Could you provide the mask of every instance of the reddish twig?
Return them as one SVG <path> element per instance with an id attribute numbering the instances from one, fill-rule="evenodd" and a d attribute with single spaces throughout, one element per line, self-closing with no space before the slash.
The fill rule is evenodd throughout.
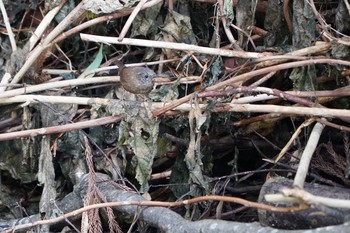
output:
<path id="1" fill-rule="evenodd" d="M 226 88 L 225 87 L 234 85 L 239 82 L 244 82 L 254 77 L 275 71 L 277 71 L 291 68 L 300 67 L 306 66 L 314 64 L 320 64 L 324 63 L 329 64 L 339 64 L 343 65 L 350 66 L 350 62 L 342 60 L 330 59 L 312 59 L 305 61 L 299 61 L 282 64 L 277 65 L 256 70 L 236 76 L 224 81 L 209 87 L 205 88 L 204 91 L 215 91 Z M 162 114 L 180 105 L 189 101 L 193 96 L 199 93 L 193 93 L 174 101 L 162 108 L 153 111 L 152 113 L 155 118 Z"/>
<path id="2" fill-rule="evenodd" d="M 289 2 L 291 1 L 287 0 L 284 0 L 283 3 L 283 9 L 284 17 L 288 27 L 290 33 L 291 32 L 292 34 L 293 30 L 293 26 L 290 13 L 289 10 Z"/>
<path id="3" fill-rule="evenodd" d="M 92 127 L 92 126 L 103 125 L 116 122 L 121 120 L 123 116 L 117 115 L 119 116 L 113 116 L 105 117 L 97 119 L 74 123 L 63 125 L 44 128 L 35 129 L 19 131 L 17 132 L 6 133 L 0 134 L 0 141 L 17 139 L 25 137 L 29 137 L 42 135 L 46 135 L 64 132 L 81 129 Z"/>

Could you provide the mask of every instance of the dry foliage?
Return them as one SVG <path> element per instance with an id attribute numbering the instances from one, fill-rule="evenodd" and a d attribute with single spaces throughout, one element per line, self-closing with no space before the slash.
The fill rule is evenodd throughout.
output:
<path id="1" fill-rule="evenodd" d="M 82 192 L 81 200 L 74 203 L 75 208 L 99 205 L 109 201 L 122 202 L 129 200 L 109 200 L 109 196 L 103 188 L 105 182 L 118 189 L 154 201 L 169 201 L 158 206 L 172 206 L 173 210 L 189 220 L 197 220 L 213 218 L 243 222 L 258 221 L 256 209 L 243 208 L 236 203 L 276 211 L 280 210 L 240 200 L 257 201 L 259 192 L 267 177 L 283 176 L 293 178 L 299 166 L 300 157 L 311 140 L 318 145 L 307 176 L 306 180 L 339 187 L 349 187 L 350 162 L 349 135 L 350 111 L 349 107 L 350 7 L 347 1 L 306 0 L 302 1 L 259 0 L 243 1 L 226 0 L 170 1 L 155 0 L 125 1 L 62 0 L 58 1 L 1 1 L 4 29 L 1 38 L 0 132 L 2 153 L 0 157 L 1 187 L 0 222 L 14 222 L 28 216 L 37 216 L 23 222 L 32 223 L 35 218 L 44 230 L 62 230 L 63 226 L 84 232 L 132 232 L 137 231 L 152 232 L 154 227 L 168 232 L 175 231 L 159 225 L 143 215 L 144 207 L 131 211 L 121 208 L 116 211 L 115 205 L 101 209 L 91 209 L 79 216 L 64 218 L 64 226 L 54 222 L 41 225 L 40 216 L 50 219 L 72 210 L 61 203 L 72 195 Z M 127 66 L 146 66 L 157 73 L 153 90 L 146 94 L 133 94 L 126 91 L 119 82 L 118 69 L 121 60 Z M 310 135 L 315 122 L 324 126 L 315 140 Z M 218 202 L 199 199 L 207 195 L 219 195 L 228 197 Z M 85 190 L 82 184 L 85 174 L 89 177 Z M 143 199 L 129 205 L 146 205 Z M 110 180 L 100 179 L 100 173 L 107 174 Z M 182 200 L 197 198 L 190 205 Z M 8 228 L 12 225 L 0 224 L 0 229 Z M 179 200 L 175 206 L 167 202 Z M 240 202 L 228 198 L 233 195 Z M 165 216 L 153 216 L 161 220 Z"/>

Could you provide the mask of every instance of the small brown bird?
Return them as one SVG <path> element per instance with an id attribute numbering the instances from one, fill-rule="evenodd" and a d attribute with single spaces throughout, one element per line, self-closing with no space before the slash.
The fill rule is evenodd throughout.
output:
<path id="1" fill-rule="evenodd" d="M 123 64 L 117 60 L 116 64 L 117 64 L 119 68 L 120 80 L 121 84 L 126 91 L 136 94 L 146 94 L 152 91 L 154 84 L 154 78 L 156 77 L 156 73 L 152 70 L 146 67 L 127 67 Z"/>

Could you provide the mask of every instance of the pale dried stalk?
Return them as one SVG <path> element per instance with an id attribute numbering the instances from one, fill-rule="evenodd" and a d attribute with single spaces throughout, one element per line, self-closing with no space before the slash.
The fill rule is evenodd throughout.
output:
<path id="1" fill-rule="evenodd" d="M 25 137 L 30 137 L 42 135 L 48 135 L 76 130 L 88 128 L 95 126 L 108 124 L 113 123 L 114 123 L 121 120 L 123 118 L 120 116 L 111 116 L 107 117 L 104 117 L 97 119 L 80 122 L 66 124 L 66 125 L 53 126 L 45 128 L 33 129 L 27 130 L 23 130 L 16 132 L 6 133 L 0 134 L 0 141 L 10 140 L 17 139 Z"/>
<path id="2" fill-rule="evenodd" d="M 118 40 L 121 41 L 123 40 L 131 25 L 133 21 L 139 12 L 141 10 L 143 6 L 147 1 L 148 0 L 140 0 L 140 1 L 136 7 L 135 7 L 133 11 L 129 17 L 122 30 L 120 33 Z"/>
<path id="3" fill-rule="evenodd" d="M 4 92 L 11 78 L 11 74 L 7 72 L 6 72 L 1 79 L 0 86 L 0 95 Z"/>
<path id="4" fill-rule="evenodd" d="M 82 40 L 90 41 L 109 44 L 117 44 L 138 46 L 169 49 L 188 51 L 196 52 L 206 54 L 223 56 L 228 57 L 252 58 L 258 58 L 263 57 L 266 55 L 262 53 L 251 52 L 237 51 L 232 50 L 203 47 L 190 44 L 179 43 L 159 41 L 146 40 L 142 39 L 137 39 L 125 38 L 121 41 L 118 41 L 118 38 L 92 35 L 81 33 L 80 35 Z"/>
<path id="5" fill-rule="evenodd" d="M 326 197 L 317 196 L 310 193 L 304 190 L 296 189 L 290 189 L 286 188 L 281 190 L 282 194 L 288 197 L 292 197 L 300 199 L 309 204 L 317 205 L 321 205 L 336 208 L 343 208 L 350 209 L 350 200 L 341 199 L 337 199 Z"/>
<path id="6" fill-rule="evenodd" d="M 322 132 L 325 126 L 317 121 L 310 135 L 309 139 L 301 157 L 298 168 L 297 172 L 294 179 L 293 186 L 302 189 L 304 185 L 305 180 L 309 167 L 312 156 L 315 150 L 319 140 Z"/>
<path id="7" fill-rule="evenodd" d="M 305 66 L 315 64 L 323 64 L 321 63 L 330 64 L 338 64 L 350 66 L 350 62 L 342 60 L 330 59 L 309 59 L 311 60 L 292 62 L 286 63 L 260 69 L 251 71 L 246 73 L 235 76 L 224 81 L 218 83 L 212 86 L 205 88 L 205 91 L 215 91 L 226 88 L 226 87 L 231 86 L 237 85 L 237 83 L 244 82 L 249 80 L 254 77 L 275 71 L 292 68 Z M 197 93 L 193 93 L 176 100 L 164 107 L 153 112 L 152 114 L 156 117 L 168 111 L 173 109 L 178 106 L 189 101 L 194 96 L 199 94 Z"/>
<path id="8" fill-rule="evenodd" d="M 32 52 L 24 64 L 14 77 L 12 81 L 11 80 L 11 84 L 15 84 L 19 82 L 23 76 L 31 66 L 34 63 L 44 50 L 51 46 L 51 42 L 69 26 L 73 22 L 85 12 L 84 5 L 87 0 L 83 0 L 66 16 L 64 20 L 57 25 L 48 35 L 43 41 L 43 42 L 38 44 L 38 45 Z"/>
<path id="9" fill-rule="evenodd" d="M 55 88 L 59 88 L 69 86 L 76 86 L 92 84 L 96 84 L 107 83 L 111 82 L 114 83 L 119 82 L 120 79 L 119 76 L 106 76 L 102 77 L 98 77 L 86 79 L 79 79 L 68 80 L 53 82 L 45 83 L 27 87 L 10 90 L 2 93 L 0 93 L 0 98 L 12 97 L 14 96 L 36 92 L 47 90 Z"/>
<path id="10" fill-rule="evenodd" d="M 277 157 L 274 161 L 276 163 L 281 159 L 286 152 L 287 152 L 294 141 L 298 136 L 301 132 L 302 129 L 308 126 L 314 122 L 316 120 L 313 118 L 309 118 L 301 124 L 293 134 L 289 141 L 287 143 L 280 152 Z"/>
<path id="11" fill-rule="evenodd" d="M 41 21 L 40 23 L 29 40 L 28 42 L 29 44 L 29 50 L 31 51 L 39 40 L 44 32 L 50 24 L 56 15 L 60 10 L 66 1 L 61 1 L 63 2 L 48 12 Z"/>
<path id="12" fill-rule="evenodd" d="M 212 111 L 215 112 L 248 112 L 271 113 L 275 113 L 291 115 L 303 115 L 323 117 L 350 117 L 350 110 L 344 109 L 336 109 L 313 107 L 287 106 L 283 106 L 263 104 L 258 105 L 250 104 L 238 104 L 224 103 L 214 107 Z M 0 99 L 0 104 L 4 104 L 21 103 L 25 102 L 30 103 L 36 103 L 37 101 L 49 103 L 67 103 L 85 105 L 92 105 L 96 104 L 104 106 L 111 104 L 114 101 L 119 101 L 122 105 L 123 101 L 111 99 L 101 98 L 72 97 L 68 96 L 56 96 L 34 95 L 23 95 Z M 160 102 L 154 102 L 150 103 L 144 103 L 145 107 L 149 107 L 153 111 L 168 105 L 168 104 Z M 186 112 L 192 110 L 192 105 L 188 103 L 183 103 L 172 110 Z M 203 109 L 207 108 L 208 104 L 199 104 L 200 108 Z"/>
<path id="13" fill-rule="evenodd" d="M 17 47 L 14 34 L 11 27 L 4 4 L 2 0 L 0 0 L 0 7 L 3 18 L 5 25 L 7 33 L 9 37 L 10 42 L 12 49 L 13 52 L 17 50 Z"/>

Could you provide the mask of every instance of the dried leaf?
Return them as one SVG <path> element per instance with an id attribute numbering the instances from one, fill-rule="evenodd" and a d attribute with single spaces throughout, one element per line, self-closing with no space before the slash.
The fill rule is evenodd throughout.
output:
<path id="1" fill-rule="evenodd" d="M 153 160 L 157 154 L 157 142 L 159 130 L 159 121 L 154 119 L 149 109 L 145 108 L 138 108 L 138 112 L 133 109 L 126 110 L 126 111 L 124 120 L 131 125 L 132 136 L 127 139 L 126 143 L 132 148 L 135 155 L 134 165 L 135 165 L 136 178 L 140 185 L 140 192 L 147 192 L 149 187 L 148 186 L 148 180 L 150 175 L 151 175 Z"/>
<path id="2" fill-rule="evenodd" d="M 195 108 L 190 111 L 189 114 L 190 136 L 190 141 L 187 152 L 185 157 L 185 161 L 190 175 L 191 181 L 199 185 L 208 193 L 209 187 L 208 181 L 207 183 L 202 173 L 202 169 L 203 163 L 202 164 L 201 143 L 201 131 L 200 129 L 206 118 L 201 112 L 201 110 L 199 107 L 198 102 L 195 103 Z"/>
<path id="3" fill-rule="evenodd" d="M 128 0 L 130 1 L 125 0 L 121 1 L 115 0 L 89 0 L 91 1 L 86 1 L 85 6 L 84 4 L 85 9 L 90 11 L 96 14 L 100 14 L 104 13 L 106 14 L 110 13 L 127 8 L 131 8 L 134 4 L 134 3 L 139 1 L 134 0 Z"/>

